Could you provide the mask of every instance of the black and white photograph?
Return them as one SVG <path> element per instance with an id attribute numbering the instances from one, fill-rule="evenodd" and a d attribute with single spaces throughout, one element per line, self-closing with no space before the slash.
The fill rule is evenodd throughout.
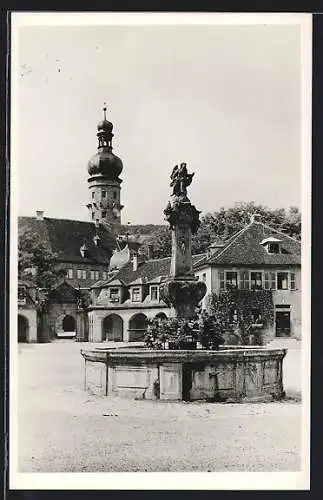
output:
<path id="1" fill-rule="evenodd" d="M 312 15 L 308 14 L 123 13 L 15 12 L 11 14 L 10 243 L 10 487 L 16 489 L 299 489 L 309 489 L 310 334 L 311 72 Z"/>

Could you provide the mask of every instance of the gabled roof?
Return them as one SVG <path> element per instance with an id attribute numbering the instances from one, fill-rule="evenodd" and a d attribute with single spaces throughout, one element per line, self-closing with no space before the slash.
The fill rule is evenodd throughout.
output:
<path id="1" fill-rule="evenodd" d="M 301 266 L 301 246 L 300 242 L 260 222 L 253 222 L 234 235 L 227 241 L 225 247 L 220 249 L 209 257 L 197 263 L 196 268 L 205 265 L 260 265 L 286 266 L 293 265 Z M 269 254 L 261 243 L 265 238 L 279 238 L 281 243 L 282 253 L 274 254 Z"/>
<path id="2" fill-rule="evenodd" d="M 169 276 L 170 269 L 171 257 L 168 257 L 160 259 L 155 259 L 138 262 L 138 268 L 134 271 L 132 262 L 128 262 L 122 267 L 118 273 L 114 275 L 113 280 L 118 279 L 124 282 L 127 287 L 130 284 L 139 279 L 144 279 L 146 283 L 150 283 L 156 278 Z M 193 256 L 193 264 L 199 261 L 203 258 L 204 254 L 201 254 Z M 105 285 L 110 284 L 108 280 Z M 93 286 L 97 287 L 97 283 Z"/>
<path id="3" fill-rule="evenodd" d="M 108 281 L 108 285 L 111 286 L 123 286 L 125 285 L 123 281 L 119 279 L 112 279 L 112 281 Z"/>
<path id="4" fill-rule="evenodd" d="M 97 231 L 101 240 L 98 246 L 94 245 L 93 238 L 97 232 L 94 223 L 90 222 L 50 218 L 45 217 L 40 220 L 35 217 L 19 217 L 18 222 L 19 234 L 21 235 L 27 231 L 32 233 L 53 252 L 58 255 L 58 260 L 62 262 L 89 263 L 106 264 L 108 263 L 113 251 L 117 246 L 116 238 L 110 229 L 101 223 Z M 85 241 L 88 251 L 88 256 L 84 258 L 81 257 L 80 248 Z"/>
<path id="5" fill-rule="evenodd" d="M 112 278 L 107 280 L 101 280 L 94 283 L 90 288 L 100 288 L 113 287 L 122 286 L 122 287 L 126 286 L 124 282 L 122 280 L 116 279 Z"/>
<path id="6" fill-rule="evenodd" d="M 128 284 L 132 286 L 135 285 L 143 285 L 147 283 L 147 279 L 144 277 L 140 277 L 138 278 Z"/>

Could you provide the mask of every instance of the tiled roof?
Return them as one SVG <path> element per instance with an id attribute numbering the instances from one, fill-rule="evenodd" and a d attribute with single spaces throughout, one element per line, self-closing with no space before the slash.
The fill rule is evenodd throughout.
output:
<path id="1" fill-rule="evenodd" d="M 148 260 L 141 262 L 139 260 L 137 269 L 134 272 L 133 267 L 133 263 L 131 262 L 126 263 L 114 277 L 112 278 L 113 280 L 118 279 L 122 280 L 127 286 L 131 283 L 141 278 L 145 279 L 149 283 L 156 278 L 162 276 L 168 276 L 170 271 L 171 256 L 165 258 Z M 201 254 L 193 256 L 193 264 L 199 261 L 203 258 L 204 254 Z M 97 284 L 94 285 L 96 288 Z"/>
<path id="2" fill-rule="evenodd" d="M 113 251 L 117 246 L 116 238 L 112 232 L 106 227 L 101 224 L 98 230 L 98 234 L 101 240 L 100 245 L 95 247 L 93 239 L 96 233 L 94 224 L 89 222 L 50 218 L 44 217 L 41 221 L 34 217 L 19 217 L 18 222 L 19 234 L 29 231 L 34 234 L 50 249 L 58 255 L 58 260 L 62 262 L 89 263 L 105 264 L 108 263 Z M 81 257 L 80 248 L 85 241 L 88 248 L 88 256 L 84 258 Z"/>
<path id="3" fill-rule="evenodd" d="M 219 265 L 269 265 L 278 266 L 301 265 L 301 246 L 300 242 L 260 222 L 253 222 L 227 240 L 225 247 L 219 249 L 209 257 L 197 263 L 196 268 L 206 264 Z M 278 254 L 269 254 L 261 243 L 265 238 L 276 237 L 281 241 L 282 252 Z"/>

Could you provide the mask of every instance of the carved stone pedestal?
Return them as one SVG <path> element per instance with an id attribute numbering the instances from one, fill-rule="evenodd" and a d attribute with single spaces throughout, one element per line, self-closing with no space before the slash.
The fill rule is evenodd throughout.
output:
<path id="1" fill-rule="evenodd" d="M 191 203 L 187 196 L 186 188 L 190 184 L 194 174 L 188 174 L 185 162 L 179 166 L 174 167 L 171 177 L 171 185 L 173 188 L 173 193 L 169 202 L 164 212 L 172 231 L 172 254 L 169 280 L 168 280 L 160 287 L 160 296 L 168 305 L 174 309 L 174 315 L 179 318 L 190 319 L 194 317 L 198 303 L 202 300 L 206 292 L 206 287 L 205 283 L 197 281 L 194 275 L 192 260 L 192 234 L 196 233 L 200 224 L 199 217 L 200 212 Z"/>

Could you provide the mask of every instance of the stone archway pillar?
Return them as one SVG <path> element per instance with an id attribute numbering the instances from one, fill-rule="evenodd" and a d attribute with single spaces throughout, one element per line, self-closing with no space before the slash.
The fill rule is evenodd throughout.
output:
<path id="1" fill-rule="evenodd" d="M 124 325 L 123 334 L 123 342 L 129 342 L 129 331 L 127 325 Z"/>
<path id="2" fill-rule="evenodd" d="M 79 342 L 83 342 L 87 341 L 88 337 L 87 318 L 87 311 L 82 309 L 78 309 L 80 310 L 77 310 L 76 325 L 76 341 Z"/>
<path id="3" fill-rule="evenodd" d="M 98 311 L 94 310 L 89 313 L 89 342 L 97 343 L 102 342 L 102 320 L 105 314 L 105 311 Z"/>

